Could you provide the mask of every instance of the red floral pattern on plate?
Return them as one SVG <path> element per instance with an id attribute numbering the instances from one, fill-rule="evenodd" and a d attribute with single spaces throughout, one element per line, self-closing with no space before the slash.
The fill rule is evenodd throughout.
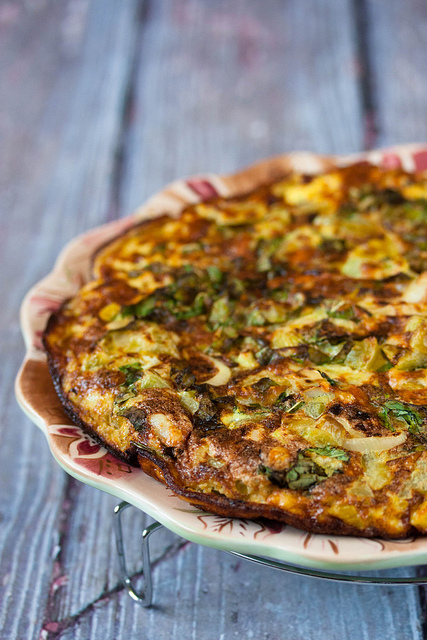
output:
<path id="1" fill-rule="evenodd" d="M 415 153 L 414 152 L 413 157 L 416 171 L 423 171 L 427 170 L 427 151 L 420 151 Z"/>
<path id="2" fill-rule="evenodd" d="M 193 179 L 188 179 L 187 182 L 188 187 L 198 195 L 203 200 L 207 200 L 218 195 L 218 193 L 214 186 L 206 179 L 195 178 Z"/>
<path id="3" fill-rule="evenodd" d="M 402 165 L 401 158 L 395 153 L 387 152 L 389 153 L 384 153 L 382 158 L 381 165 L 382 169 L 399 169 Z"/>
<path id="4" fill-rule="evenodd" d="M 54 444 L 58 449 L 60 454 L 69 456 L 73 462 L 98 476 L 103 476 L 110 479 L 121 477 L 125 474 L 132 474 L 132 467 L 114 456 L 98 443 L 87 435 L 83 433 L 79 427 L 71 427 L 57 426 L 50 428 L 50 433 Z"/>

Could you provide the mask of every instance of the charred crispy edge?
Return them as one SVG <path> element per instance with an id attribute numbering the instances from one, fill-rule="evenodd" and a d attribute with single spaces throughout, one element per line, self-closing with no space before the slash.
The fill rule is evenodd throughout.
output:
<path id="1" fill-rule="evenodd" d="M 328 516 L 322 524 L 293 514 L 285 513 L 282 509 L 268 505 L 246 502 L 212 494 L 199 493 L 185 488 L 178 481 L 176 474 L 172 473 L 172 466 L 149 452 L 142 452 L 134 446 L 123 452 L 105 442 L 95 431 L 91 425 L 82 420 L 64 392 L 62 386 L 62 378 L 59 364 L 51 349 L 47 339 L 56 324 L 61 313 L 68 300 L 64 300 L 60 308 L 49 317 L 42 339 L 47 356 L 48 367 L 56 391 L 66 413 L 78 426 L 113 454 L 132 466 L 139 466 L 149 475 L 159 481 L 163 482 L 175 493 L 189 503 L 205 511 L 227 517 L 238 517 L 251 519 L 263 517 L 282 522 L 308 532 L 335 535 L 348 535 L 369 537 L 396 538 L 379 529 L 374 528 L 360 529 L 347 525 L 334 516 Z M 231 198 L 245 195 L 276 180 L 283 179 L 294 171 L 291 161 L 285 157 L 278 157 L 252 165 L 240 172 L 220 177 L 228 192 L 221 197 Z M 94 264 L 98 255 L 109 245 L 135 230 L 149 225 L 153 220 L 169 216 L 160 206 L 159 211 L 152 213 L 147 217 L 101 245 L 93 253 L 91 259 L 92 279 L 94 279 Z M 319 171 L 307 172 L 315 174 L 331 170 L 342 166 L 334 156 L 317 156 L 320 164 Z M 417 531 L 413 527 L 409 528 L 400 538 L 405 538 Z M 181 213 L 191 202 L 183 202 Z"/>
<path id="2" fill-rule="evenodd" d="M 395 535 L 391 536 L 384 530 L 371 527 L 364 529 L 359 529 L 347 525 L 339 519 L 332 516 L 326 516 L 324 522 L 320 523 L 304 517 L 288 513 L 277 507 L 228 498 L 224 496 L 199 492 L 186 488 L 181 482 L 172 462 L 160 458 L 153 453 L 146 451 L 142 451 L 134 445 L 124 452 L 108 444 L 96 433 L 91 425 L 81 419 L 74 407 L 63 391 L 59 364 L 51 350 L 47 338 L 57 322 L 59 311 L 50 317 L 42 340 L 46 350 L 49 370 L 56 391 L 67 414 L 84 432 L 88 434 L 113 454 L 132 466 L 140 467 L 148 475 L 155 479 L 164 483 L 168 488 L 185 501 L 198 508 L 209 513 L 227 517 L 254 519 L 262 517 L 283 522 L 296 528 L 312 533 L 372 537 L 380 537 L 384 539 L 396 539 Z M 405 538 L 417 532 L 412 526 L 400 538 Z"/>
<path id="3" fill-rule="evenodd" d="M 347 525 L 339 519 L 329 515 L 320 523 L 302 516 L 288 513 L 277 507 L 247 502 L 210 493 L 197 492 L 184 487 L 172 463 L 160 458 L 153 453 L 146 451 L 142 451 L 134 445 L 124 452 L 109 444 L 95 432 L 92 426 L 80 418 L 73 405 L 63 391 L 62 382 L 57 360 L 51 351 L 47 338 L 57 322 L 58 311 L 50 317 L 43 338 L 43 343 L 46 350 L 48 367 L 56 391 L 65 411 L 72 421 L 114 455 L 132 466 L 140 467 L 146 474 L 163 483 L 178 496 L 192 505 L 204 511 L 225 517 L 255 519 L 262 517 L 283 522 L 291 526 L 311 533 L 371 537 L 379 537 L 385 539 L 396 539 L 396 535 L 391 536 L 384 530 L 372 527 L 361 529 Z M 408 527 L 407 531 L 399 537 L 405 538 L 418 532 L 412 527 Z"/>
<path id="4" fill-rule="evenodd" d="M 138 456 L 139 464 L 144 471 L 153 478 L 162 482 L 177 495 L 194 506 L 209 513 L 227 517 L 251 519 L 265 518 L 283 522 L 298 529 L 313 533 L 321 534 L 372 537 L 380 537 L 384 539 L 397 539 L 395 535 L 389 535 L 387 531 L 373 527 L 359 529 L 346 524 L 334 516 L 327 515 L 322 523 L 289 513 L 277 507 L 233 499 L 210 493 L 197 492 L 182 486 L 172 464 L 150 452 L 138 450 Z M 413 527 L 408 526 L 408 530 L 399 537 L 403 539 L 417 532 Z"/>
<path id="5" fill-rule="evenodd" d="M 57 322 L 60 311 L 60 310 L 51 315 L 42 338 L 43 343 L 47 356 L 47 362 L 49 370 L 54 386 L 56 392 L 66 413 L 73 422 L 100 444 L 113 454 L 130 465 L 138 467 L 137 451 L 135 447 L 130 448 L 124 452 L 106 442 L 104 439 L 99 436 L 91 425 L 83 420 L 76 411 L 75 407 L 64 392 L 62 384 L 62 376 L 60 372 L 60 364 L 55 356 L 52 352 L 49 344 L 47 338 Z"/>

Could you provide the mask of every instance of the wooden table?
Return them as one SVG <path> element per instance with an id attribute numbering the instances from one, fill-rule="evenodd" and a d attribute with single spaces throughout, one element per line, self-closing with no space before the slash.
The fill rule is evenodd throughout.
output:
<path id="1" fill-rule="evenodd" d="M 18 321 L 19 304 L 27 289 L 50 270 L 60 248 L 76 234 L 113 218 L 125 215 L 168 181 L 198 171 L 228 172 L 270 154 L 300 149 L 329 153 L 346 153 L 374 146 L 427 140 L 427 3 L 418 0 L 168 0 L 0 0 L 0 190 L 0 280 L 1 284 L 0 453 L 0 637 L 6 639 L 98 639 L 215 640 L 237 638 L 280 640 L 410 639 L 427 637 L 427 591 L 423 588 L 344 586 L 273 572 L 220 552 L 184 542 L 165 530 L 153 539 L 155 605 L 148 610 L 133 604 L 120 583 L 112 529 L 112 512 L 116 500 L 68 477 L 52 459 L 43 435 L 24 416 L 14 400 L 13 383 L 24 352 Z M 136 574 L 141 568 L 139 537 L 147 518 L 135 510 L 125 515 L 127 548 Z M 400 575 L 422 574 L 423 569 L 406 569 Z"/>

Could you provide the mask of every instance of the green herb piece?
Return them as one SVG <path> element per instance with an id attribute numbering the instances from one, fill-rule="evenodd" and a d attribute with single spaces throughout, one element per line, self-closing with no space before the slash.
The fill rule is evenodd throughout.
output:
<path id="1" fill-rule="evenodd" d="M 128 306 L 123 306 L 118 314 L 115 319 L 120 319 L 135 315 L 134 311 L 135 309 L 135 305 L 126 305 Z"/>
<path id="2" fill-rule="evenodd" d="M 285 402 L 287 400 L 293 396 L 287 394 L 287 392 L 282 392 L 278 397 L 275 402 L 275 405 L 281 404 Z"/>
<path id="3" fill-rule="evenodd" d="M 229 429 L 233 429 L 238 427 L 245 422 L 249 421 L 254 422 L 258 422 L 271 415 L 271 411 L 269 409 L 265 408 L 258 404 L 256 404 L 249 406 L 245 406 L 244 411 L 237 406 L 234 407 L 232 413 L 221 417 L 221 419 L 223 424 Z"/>
<path id="4" fill-rule="evenodd" d="M 406 423 L 408 430 L 411 434 L 417 434 L 419 431 L 419 427 L 423 424 L 423 419 L 418 411 L 411 407 L 398 401 L 392 400 L 384 402 L 384 409 L 388 411 L 397 419 Z"/>
<path id="5" fill-rule="evenodd" d="M 265 465 L 260 464 L 258 468 L 258 473 L 265 475 L 269 481 L 281 488 L 287 487 L 286 478 L 286 471 L 278 471 L 271 468 Z"/>
<path id="6" fill-rule="evenodd" d="M 272 483 L 277 485 L 281 488 L 287 487 L 293 490 L 298 490 L 303 491 L 309 489 L 316 484 L 323 481 L 335 473 L 339 472 L 339 469 L 333 470 L 329 473 L 313 460 L 309 454 L 314 453 L 319 455 L 337 459 L 346 462 L 350 459 L 346 452 L 342 450 L 328 445 L 328 446 L 317 448 L 309 448 L 299 452 L 296 463 L 288 470 L 284 470 L 278 471 L 264 465 L 258 466 L 258 472 L 264 474 Z"/>
<path id="7" fill-rule="evenodd" d="M 153 296 L 149 296 L 149 297 L 135 305 L 134 314 L 139 318 L 145 318 L 146 316 L 150 315 L 154 308 L 156 304 L 156 298 Z"/>
<path id="8" fill-rule="evenodd" d="M 356 310 L 354 306 L 346 306 L 342 305 L 335 308 L 328 312 L 328 317 L 332 318 L 339 319 L 349 320 L 355 322 L 359 322 L 359 319 L 356 313 Z"/>
<path id="9" fill-rule="evenodd" d="M 288 396 L 286 392 L 282 392 L 278 397 L 275 403 L 274 403 L 277 408 L 285 412 L 290 414 L 294 413 L 300 409 L 305 403 L 303 400 L 295 402 L 293 394 Z"/>
<path id="10" fill-rule="evenodd" d="M 131 408 L 121 413 L 121 415 L 129 420 L 133 426 L 136 431 L 141 431 L 146 425 L 146 419 L 147 415 L 143 409 L 135 407 L 131 407 Z"/>
<path id="11" fill-rule="evenodd" d="M 314 485 L 324 480 L 328 477 L 324 469 L 316 463 L 311 458 L 304 455 L 304 452 L 299 452 L 297 462 L 289 470 L 286 474 L 286 482 L 288 487 L 293 490 L 306 490 L 310 488 Z"/>
<path id="12" fill-rule="evenodd" d="M 179 389 L 187 389 L 193 385 L 196 381 L 196 377 L 192 371 L 190 366 L 184 367 L 184 369 L 172 372 L 171 377 Z"/>
<path id="13" fill-rule="evenodd" d="M 199 292 L 196 296 L 191 307 L 185 310 L 181 311 L 175 311 L 171 309 L 172 313 L 178 320 L 182 320 L 190 318 L 196 316 L 200 315 L 204 312 L 205 308 L 206 294 L 203 292 Z"/>
<path id="14" fill-rule="evenodd" d="M 142 367 L 139 362 L 135 362 L 128 365 L 124 365 L 118 368 L 120 371 L 125 374 L 126 377 L 123 386 L 127 387 L 132 385 L 141 377 L 142 373 Z"/>
<path id="15" fill-rule="evenodd" d="M 394 426 L 393 426 L 389 416 L 389 410 L 385 407 L 384 406 L 380 408 L 378 412 L 378 416 L 383 423 L 386 428 L 391 431 L 394 432 L 395 430 Z"/>
<path id="16" fill-rule="evenodd" d="M 244 292 L 246 288 L 245 283 L 244 281 L 238 278 L 233 278 L 228 284 L 228 289 L 229 295 L 233 298 L 239 298 Z"/>
<path id="17" fill-rule="evenodd" d="M 149 315 L 153 310 L 155 306 L 156 302 L 156 297 L 153 295 L 135 304 L 122 307 L 118 315 L 119 318 L 124 318 L 130 316 L 134 316 L 138 318 L 143 318 Z"/>
<path id="18" fill-rule="evenodd" d="M 284 409 L 286 413 L 292 414 L 299 410 L 299 409 L 305 405 L 304 401 L 300 401 L 296 403 L 288 409 Z"/>
<path id="19" fill-rule="evenodd" d="M 333 379 L 326 373 L 322 371 L 318 371 L 318 372 L 324 379 L 328 381 L 331 386 L 335 386 L 339 383 L 337 381 Z"/>
<path id="20" fill-rule="evenodd" d="M 132 390 L 127 390 L 126 392 L 120 393 L 115 397 L 114 402 L 115 405 L 119 405 L 124 403 L 128 400 L 136 396 L 136 392 Z"/>
<path id="21" fill-rule="evenodd" d="M 269 240 L 263 239 L 258 243 L 257 252 L 258 259 L 257 262 L 257 268 L 258 272 L 264 272 L 269 271 L 272 267 L 272 263 L 271 259 L 274 254 L 282 242 L 282 238 L 277 237 Z"/>
<path id="22" fill-rule="evenodd" d="M 270 348 L 271 347 L 265 346 L 254 354 L 257 361 L 261 366 L 265 366 L 269 364 L 274 356 L 275 355 L 275 351 Z"/>
<path id="23" fill-rule="evenodd" d="M 251 385 L 251 388 L 262 393 L 266 391 L 273 386 L 277 386 L 277 383 L 267 377 L 263 377 L 256 382 Z"/>
<path id="24" fill-rule="evenodd" d="M 213 265 L 207 268 L 207 271 L 209 278 L 213 284 L 219 284 L 222 282 L 223 278 L 224 277 L 222 272 L 217 266 Z"/>
<path id="25" fill-rule="evenodd" d="M 386 362 L 385 364 L 378 369 L 377 368 L 377 373 L 380 373 L 385 372 L 393 368 L 393 364 L 390 362 Z"/>
<path id="26" fill-rule="evenodd" d="M 287 291 L 282 288 L 277 288 L 272 291 L 271 294 L 272 299 L 277 302 L 285 302 L 287 301 L 289 296 L 288 291 Z"/>
<path id="27" fill-rule="evenodd" d="M 257 308 L 253 308 L 250 312 L 247 318 L 247 324 L 250 326 L 263 326 L 266 322 L 264 316 L 261 311 Z"/>
<path id="28" fill-rule="evenodd" d="M 295 355 L 291 355 L 290 357 L 292 361 L 293 361 L 298 364 L 302 365 L 306 363 L 305 362 L 304 358 Z"/>
<path id="29" fill-rule="evenodd" d="M 323 447 L 313 448 L 309 448 L 304 451 L 315 453 L 322 456 L 332 457 L 330 458 L 336 458 L 342 461 L 347 462 L 350 458 L 347 452 L 339 448 L 327 445 Z"/>
<path id="30" fill-rule="evenodd" d="M 157 455 L 155 451 L 151 448 L 144 444 L 140 442 L 131 441 L 130 444 L 135 446 L 136 448 L 141 450 L 152 454 Z"/>
<path id="31" fill-rule="evenodd" d="M 197 420 L 203 422 L 209 422 L 215 417 L 217 413 L 217 409 L 212 401 L 207 394 L 201 394 L 197 399 L 199 403 L 198 409 L 194 415 Z"/>
<path id="32" fill-rule="evenodd" d="M 227 320 L 230 314 L 230 304 L 228 296 L 221 296 L 215 300 L 212 306 L 211 311 L 209 317 L 209 322 L 216 328 L 223 325 Z"/>

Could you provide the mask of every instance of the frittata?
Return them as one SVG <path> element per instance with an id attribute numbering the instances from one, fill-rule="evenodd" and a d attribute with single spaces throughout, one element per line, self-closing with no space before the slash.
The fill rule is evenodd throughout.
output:
<path id="1" fill-rule="evenodd" d="M 202 509 L 228 516 L 275 519 L 312 532 L 400 538 L 427 530 L 427 176 L 360 163 L 313 176 L 294 173 L 250 193 L 229 199 L 218 197 L 186 207 L 178 217 L 166 214 L 138 225 L 99 250 L 93 260 L 93 279 L 51 317 L 43 337 L 50 369 L 58 393 L 69 415 L 83 428 L 119 456 L 166 483 L 173 492 Z"/>

